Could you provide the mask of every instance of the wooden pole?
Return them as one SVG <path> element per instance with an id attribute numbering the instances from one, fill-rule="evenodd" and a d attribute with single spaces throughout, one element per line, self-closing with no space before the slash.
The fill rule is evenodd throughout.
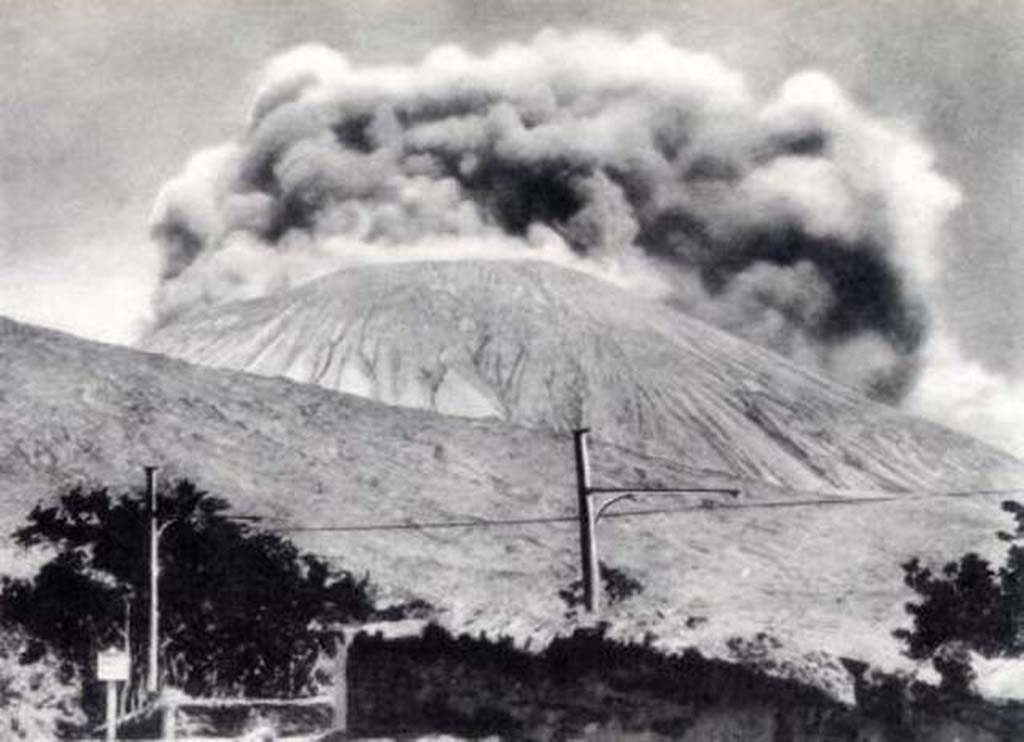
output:
<path id="1" fill-rule="evenodd" d="M 345 638 L 344 633 L 338 633 L 335 643 L 334 674 L 334 703 L 332 723 L 332 730 L 343 733 L 348 733 L 348 645 Z"/>
<path id="2" fill-rule="evenodd" d="M 130 659 L 131 655 L 131 639 L 130 635 L 131 619 L 131 602 L 129 598 L 125 596 L 125 614 L 124 637 L 124 652 Z M 127 708 L 129 692 L 129 686 L 131 682 L 131 676 L 129 672 L 129 677 L 125 679 L 125 684 L 120 693 L 118 707 L 118 717 L 124 717 L 127 713 Z"/>
<path id="3" fill-rule="evenodd" d="M 595 614 L 600 608 L 599 571 L 599 562 L 597 552 L 594 504 L 591 492 L 589 455 L 587 441 L 588 429 L 573 430 L 578 494 L 578 512 L 580 531 L 580 547 L 582 579 L 584 591 L 584 604 L 587 611 Z"/>
<path id="4" fill-rule="evenodd" d="M 158 588 L 158 545 L 157 500 L 156 475 L 158 468 L 153 466 L 145 466 L 147 492 L 149 505 L 150 533 L 150 606 L 148 671 L 147 690 L 151 693 L 157 693 L 159 676 L 158 663 L 159 623 Z"/>
<path id="5" fill-rule="evenodd" d="M 117 695 L 117 682 L 109 679 L 106 683 L 106 738 L 107 742 L 113 742 L 116 738 Z"/>
<path id="6" fill-rule="evenodd" d="M 601 600 L 600 567 L 596 537 L 596 523 L 607 508 L 620 501 L 644 494 L 665 496 L 672 495 L 725 494 L 738 497 L 741 491 L 736 488 L 702 487 L 669 488 L 659 487 L 615 488 L 592 487 L 591 480 L 588 440 L 589 428 L 573 430 L 577 480 L 581 567 L 585 608 L 589 613 L 599 612 Z"/>
<path id="7" fill-rule="evenodd" d="M 166 742 L 172 742 L 176 739 L 177 707 L 177 691 L 171 689 L 165 691 L 160 700 L 161 707 L 161 738 Z"/>

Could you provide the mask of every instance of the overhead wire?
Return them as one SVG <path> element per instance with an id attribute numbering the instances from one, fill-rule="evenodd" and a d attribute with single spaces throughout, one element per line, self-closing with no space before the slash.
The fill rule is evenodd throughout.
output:
<path id="1" fill-rule="evenodd" d="M 601 519 L 616 519 L 685 513 L 694 513 L 721 510 L 747 510 L 822 507 L 843 507 L 902 503 L 943 498 L 956 499 L 1024 494 L 1024 489 L 994 490 L 990 489 L 919 493 L 892 493 L 879 496 L 837 497 L 739 503 L 726 501 L 703 500 L 699 505 L 664 508 L 634 509 L 602 514 Z M 406 531 L 510 527 L 578 522 L 578 515 L 553 515 L 508 519 L 479 518 L 445 521 L 402 522 L 315 526 L 285 526 L 268 529 L 277 532 L 300 533 L 337 532 Z M 656 489 L 649 493 L 637 488 L 636 494 L 660 494 Z"/>

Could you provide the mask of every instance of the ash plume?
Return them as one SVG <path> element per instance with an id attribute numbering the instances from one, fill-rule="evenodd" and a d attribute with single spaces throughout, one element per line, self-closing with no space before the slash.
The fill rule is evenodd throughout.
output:
<path id="1" fill-rule="evenodd" d="M 285 53 L 268 63 L 243 131 L 233 141 L 200 152 L 161 190 L 152 226 L 163 253 L 162 284 L 156 301 L 159 322 L 208 304 L 273 294 L 350 264 L 403 259 L 536 258 L 564 262 L 646 291 L 656 286 L 666 301 L 890 402 L 903 398 L 917 373 L 926 329 L 925 303 L 939 267 L 937 247 L 944 218 L 960 201 L 958 189 L 935 171 L 931 152 L 909 129 L 863 112 L 827 75 L 799 72 L 763 102 L 751 93 L 742 76 L 708 55 L 685 51 L 652 34 L 631 41 L 597 33 L 561 34 L 548 31 L 523 44 L 508 44 L 479 57 L 452 46 L 438 48 L 414 66 L 362 66 L 327 48 L 311 44 Z"/>

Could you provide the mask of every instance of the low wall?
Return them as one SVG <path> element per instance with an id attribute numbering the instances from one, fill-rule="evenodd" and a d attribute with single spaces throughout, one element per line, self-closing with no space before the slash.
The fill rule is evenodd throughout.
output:
<path id="1" fill-rule="evenodd" d="M 505 740 L 557 741 L 566 740 L 733 742 L 1020 742 L 1024 739 L 1024 707 L 994 707 L 980 702 L 953 704 L 933 695 L 912 697 L 896 686 L 860 688 L 858 708 L 848 708 L 818 689 L 787 680 L 769 677 L 753 669 L 727 662 L 702 658 L 696 651 L 670 658 L 645 646 L 617 644 L 591 632 L 554 642 L 543 654 L 529 654 L 508 643 L 453 636 L 431 626 L 421 637 L 397 640 L 360 636 L 352 644 L 349 656 L 349 728 L 357 736 L 393 736 L 442 733 L 474 738 L 496 735 Z"/>
<path id="2" fill-rule="evenodd" d="M 667 739 L 688 742 L 1020 742 L 1024 739 L 1024 707 L 997 707 L 981 703 L 950 703 L 938 697 L 911 697 L 901 685 L 859 687 L 857 708 L 846 707 L 820 690 L 794 681 L 769 677 L 756 670 L 732 663 L 704 658 L 694 651 L 670 658 L 646 646 L 617 644 L 591 632 L 556 641 L 540 655 L 516 649 L 510 642 L 453 636 L 429 626 L 420 637 L 398 639 L 359 635 L 348 651 L 348 735 L 339 737 L 409 738 L 442 733 L 475 740 L 495 736 L 508 741 L 660 742 Z M 299 704 L 270 704 L 253 701 L 224 702 L 219 705 L 183 701 L 180 714 L 182 733 L 238 734 L 258 716 L 273 722 L 280 735 L 326 731 L 332 718 L 330 704 L 311 699 Z M 153 729 L 139 729 L 137 737 L 152 737 Z"/>
<path id="3" fill-rule="evenodd" d="M 669 658 L 643 646 L 625 646 L 584 634 L 557 642 L 538 656 L 515 649 L 511 644 L 450 636 L 437 629 L 428 629 L 422 638 L 387 641 L 363 636 L 356 639 L 349 653 L 350 730 L 363 736 L 441 732 L 471 737 L 498 735 L 507 740 L 636 739 L 735 739 L 747 742 L 809 742 L 821 740 L 871 740 L 861 735 L 878 725 L 878 740 L 887 740 L 883 726 L 845 707 L 818 690 L 794 682 L 771 678 L 735 664 L 701 658 L 696 652 Z"/>

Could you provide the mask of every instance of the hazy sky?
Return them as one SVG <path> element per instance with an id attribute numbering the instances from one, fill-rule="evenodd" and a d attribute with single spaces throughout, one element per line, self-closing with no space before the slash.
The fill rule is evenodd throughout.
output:
<path id="1" fill-rule="evenodd" d="M 965 200 L 948 228 L 940 311 L 969 358 L 1012 378 L 1024 377 L 1024 269 L 1020 244 L 1024 219 L 1024 2 L 924 0 L 783 2 L 779 0 L 645 2 L 428 0 L 262 2 L 257 0 L 0 0 L 0 312 L 101 339 L 128 342 L 136 330 L 155 277 L 156 254 L 146 235 L 154 195 L 197 148 L 229 138 L 243 120 L 259 65 L 274 53 L 300 42 L 321 41 L 361 62 L 413 62 L 438 43 L 455 42 L 481 52 L 504 40 L 525 40 L 547 25 L 566 30 L 589 26 L 633 35 L 654 29 L 681 46 L 713 53 L 746 75 L 755 91 L 766 94 L 798 69 L 817 68 L 836 78 L 867 110 L 914 126 L 935 149 L 939 169 L 960 185 Z"/>

